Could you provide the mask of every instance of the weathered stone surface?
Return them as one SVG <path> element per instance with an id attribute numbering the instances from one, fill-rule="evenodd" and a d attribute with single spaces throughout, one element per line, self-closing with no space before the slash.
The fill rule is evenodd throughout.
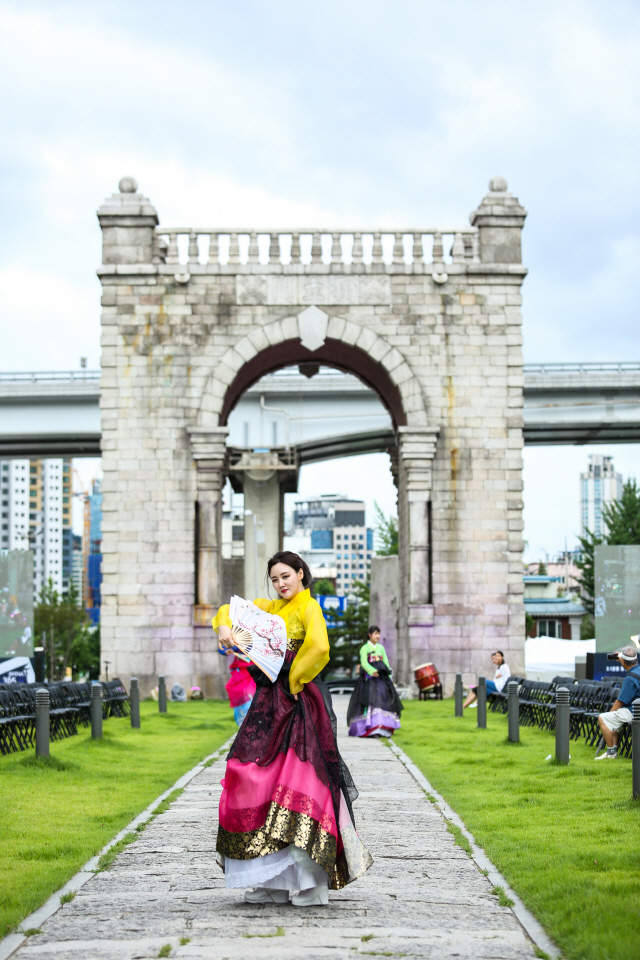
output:
<path id="1" fill-rule="evenodd" d="M 522 960 L 534 958 L 533 947 L 510 909 L 500 907 L 488 880 L 454 841 L 439 810 L 433 806 L 402 764 L 382 743 L 341 738 L 341 748 L 361 795 L 354 805 L 359 832 L 376 861 L 364 877 L 340 891 L 331 892 L 328 908 L 250 905 L 243 902 L 241 891 L 225 890 L 223 875 L 214 860 L 217 806 L 224 764 L 221 760 L 195 777 L 166 813 L 153 820 L 137 841 L 122 852 L 108 871 L 96 875 L 17 953 L 17 960 L 127 960 L 156 957 L 163 944 L 172 944 L 172 956 L 213 960 L 255 957 L 283 960 L 346 960 L 360 954 L 399 957 Z M 345 729 L 346 705 L 341 697 L 337 707 L 341 735 Z M 191 941 L 180 947 L 180 937 Z M 285 935 L 273 936 L 280 927 Z"/>
<path id="2" fill-rule="evenodd" d="M 223 695 L 224 678 L 209 628 L 201 626 L 217 603 L 225 601 L 220 554 L 220 489 L 225 476 L 223 425 L 236 387 L 280 365 L 312 360 L 346 366 L 379 390 L 398 424 L 398 455 L 393 468 L 398 484 L 400 558 L 396 676 L 409 682 L 416 664 L 434 661 L 448 691 L 458 670 L 468 682 L 487 669 L 487 651 L 502 648 L 514 673 L 523 670 L 524 618 L 520 572 L 522 501 L 507 499 L 507 492 L 522 491 L 522 371 L 520 291 L 525 271 L 520 262 L 520 235 L 526 212 L 498 177 L 473 217 L 478 232 L 455 235 L 453 245 L 434 234 L 433 263 L 424 261 L 422 234 L 413 231 L 414 262 L 403 261 L 402 234 L 396 233 L 393 263 L 381 262 L 380 234 L 374 234 L 373 263 L 362 261 L 362 234 L 354 234 L 354 263 L 333 260 L 341 245 L 334 234 L 331 263 L 321 260 L 320 233 L 313 235 L 312 263 L 300 263 L 299 249 L 290 263 L 279 262 L 277 234 L 271 236 L 270 262 L 240 263 L 235 251 L 225 264 L 218 261 L 218 233 L 210 231 L 209 262 L 199 263 L 195 233 L 189 236 L 189 264 L 180 264 L 176 234 L 157 226 L 157 213 L 129 180 L 99 211 L 103 240 L 102 430 L 104 480 L 102 654 L 122 680 L 137 675 L 144 695 L 164 672 L 170 684 L 201 685 L 209 695 Z M 299 320 L 311 306 L 329 321 L 307 348 Z M 451 248 L 452 262 L 442 260 Z"/>

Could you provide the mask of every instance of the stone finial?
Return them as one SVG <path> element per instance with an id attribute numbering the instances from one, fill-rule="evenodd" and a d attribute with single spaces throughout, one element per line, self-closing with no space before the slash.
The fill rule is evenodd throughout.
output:
<path id="1" fill-rule="evenodd" d="M 489 183 L 489 190 L 492 192 L 506 192 L 508 187 L 507 181 L 504 177 L 498 176 L 492 178 Z"/>
<path id="2" fill-rule="evenodd" d="M 119 189 L 120 193 L 137 193 L 138 188 L 138 184 L 135 178 L 128 176 L 124 176 L 119 182 Z"/>
<path id="3" fill-rule="evenodd" d="M 98 217 L 103 235 L 103 264 L 152 264 L 154 247 L 155 229 L 159 221 L 156 211 L 147 198 L 137 193 L 138 185 L 134 177 L 122 177 L 119 183 L 119 192 L 106 199 L 98 211 Z"/>
<path id="4" fill-rule="evenodd" d="M 479 238 L 480 258 L 482 263 L 511 264 L 521 263 L 521 234 L 527 212 L 515 197 L 507 191 L 507 180 L 500 176 L 491 178 L 489 185 L 489 191 L 480 205 L 470 216 L 470 223 L 479 228 Z"/>

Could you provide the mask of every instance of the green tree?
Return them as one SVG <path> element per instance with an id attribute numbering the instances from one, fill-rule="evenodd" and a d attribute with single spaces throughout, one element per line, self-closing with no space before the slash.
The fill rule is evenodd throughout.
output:
<path id="1" fill-rule="evenodd" d="M 335 585 L 328 579 L 324 578 L 316 581 L 312 584 L 312 589 L 314 597 L 323 596 L 331 596 L 335 595 Z"/>
<path id="2" fill-rule="evenodd" d="M 546 576 L 548 572 L 547 569 L 546 565 L 543 561 L 539 561 L 537 575 L 540 576 Z"/>
<path id="3" fill-rule="evenodd" d="M 576 561 L 576 565 L 581 571 L 581 576 L 577 578 L 581 587 L 582 601 L 590 616 L 594 617 L 595 575 L 594 567 L 595 557 L 595 547 L 605 542 L 603 538 L 595 536 L 591 531 L 587 530 L 585 535 L 578 538 L 580 543 L 581 551 L 581 558 Z"/>
<path id="4" fill-rule="evenodd" d="M 624 484 L 621 498 L 603 506 L 602 515 L 607 528 L 606 541 L 612 545 L 627 545 L 640 544 L 640 492 L 635 479 L 630 479 Z"/>
<path id="5" fill-rule="evenodd" d="M 526 612 L 525 615 L 525 637 L 529 637 L 536 623 L 535 618 Z"/>
<path id="6" fill-rule="evenodd" d="M 375 529 L 378 543 L 377 554 L 383 556 L 398 555 L 398 521 L 397 517 L 391 516 L 387 517 L 380 508 L 377 502 L 374 503 L 375 515 Z"/>
<path id="7" fill-rule="evenodd" d="M 46 636 L 47 675 L 51 681 L 65 677 L 67 667 L 71 666 L 73 671 L 95 672 L 96 666 L 99 674 L 99 632 L 89 630 L 89 622 L 86 612 L 79 604 L 78 592 L 72 580 L 68 593 L 59 595 L 51 578 L 42 589 L 38 603 L 34 606 L 34 630 L 36 638 Z"/>
<path id="8" fill-rule="evenodd" d="M 330 661 L 324 673 L 328 673 L 339 668 L 351 671 L 359 659 L 359 649 L 366 641 L 369 624 L 370 588 L 368 583 L 360 582 L 354 582 L 352 589 L 352 596 L 345 612 L 340 614 L 341 626 L 329 627 L 328 632 L 330 645 Z"/>

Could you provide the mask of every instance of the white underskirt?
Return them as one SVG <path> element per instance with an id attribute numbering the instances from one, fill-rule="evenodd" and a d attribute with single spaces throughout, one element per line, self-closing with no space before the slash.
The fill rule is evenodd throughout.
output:
<path id="1" fill-rule="evenodd" d="M 239 860 L 225 857 L 225 887 L 234 889 L 254 887 L 293 891 L 304 891 L 315 887 L 328 886 L 328 874 L 312 860 L 306 852 L 290 845 L 272 854 L 248 860 Z"/>

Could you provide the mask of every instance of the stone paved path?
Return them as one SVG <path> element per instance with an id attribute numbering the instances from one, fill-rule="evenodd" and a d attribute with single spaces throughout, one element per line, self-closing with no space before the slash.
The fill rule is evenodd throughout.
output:
<path id="1" fill-rule="evenodd" d="M 95 875 L 43 928 L 43 934 L 31 937 L 15 955 L 16 960 L 123 960 L 157 957 L 164 944 L 172 944 L 172 958 L 273 958 L 277 960 L 345 960 L 361 954 L 366 956 L 519 960 L 534 957 L 533 947 L 509 908 L 500 907 L 488 880 L 453 840 L 440 813 L 389 748 L 380 742 L 341 738 L 341 749 L 361 793 L 355 807 L 358 830 L 376 860 L 365 877 L 340 891 L 331 892 L 328 908 L 245 905 L 239 891 L 225 891 L 222 871 L 214 864 L 213 851 L 223 761 L 217 762 L 194 778 L 177 801 L 142 832 L 139 839 L 123 851 L 109 870 Z M 345 731 L 346 698 L 335 698 L 340 728 Z M 190 943 L 180 946 L 180 938 L 190 938 Z"/>

